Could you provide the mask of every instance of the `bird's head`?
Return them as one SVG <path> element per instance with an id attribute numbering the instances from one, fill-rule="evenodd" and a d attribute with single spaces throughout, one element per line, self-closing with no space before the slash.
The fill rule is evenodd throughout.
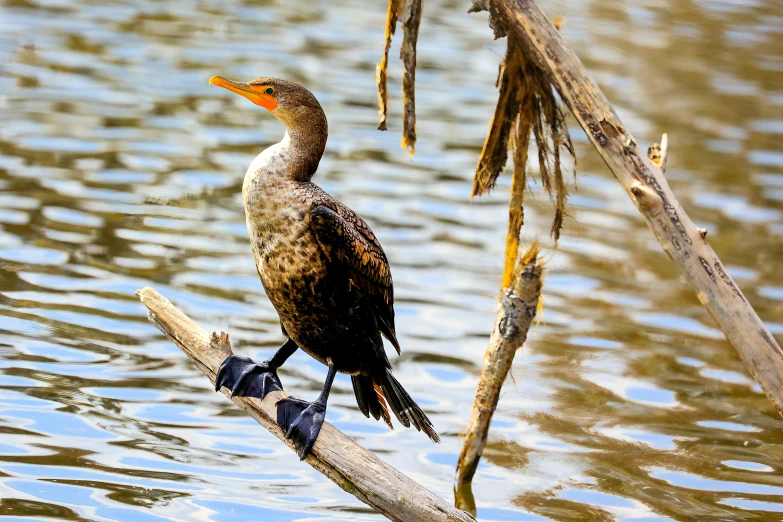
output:
<path id="1" fill-rule="evenodd" d="M 276 78 L 268 77 L 260 77 L 248 82 L 236 82 L 220 76 L 212 76 L 208 84 L 219 86 L 246 98 L 255 104 L 265 108 L 290 129 L 294 129 L 302 124 L 309 124 L 313 119 L 325 121 L 324 113 L 319 103 L 311 92 L 297 83 Z"/>
<path id="2" fill-rule="evenodd" d="M 246 83 L 232 81 L 220 76 L 212 76 L 209 81 L 210 85 L 216 85 L 243 96 L 255 104 L 265 108 L 287 127 L 287 134 L 292 152 L 289 167 L 289 174 L 295 179 L 302 181 L 309 180 L 315 172 L 325 149 L 328 133 L 328 124 L 324 113 L 319 103 L 311 92 L 297 83 L 270 77 L 260 77 Z"/>

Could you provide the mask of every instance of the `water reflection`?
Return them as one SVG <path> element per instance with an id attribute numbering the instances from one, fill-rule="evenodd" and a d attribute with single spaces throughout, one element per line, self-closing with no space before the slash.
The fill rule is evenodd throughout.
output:
<path id="1" fill-rule="evenodd" d="M 394 268 L 402 355 L 394 372 L 431 415 L 445 442 L 437 447 L 408 430 L 387 431 L 360 416 L 346 378 L 336 380 L 329 420 L 436 493 L 450 498 L 453 468 L 494 313 L 501 267 L 508 181 L 502 177 L 496 195 L 471 202 L 467 193 L 495 97 L 493 83 L 505 43 L 492 41 L 483 15 L 467 15 L 462 1 L 428 1 L 420 38 L 418 103 L 420 140 L 413 160 L 399 148 L 399 89 L 392 88 L 391 132 L 376 129 L 374 65 L 380 55 L 384 10 L 355 0 L 304 3 L 160 1 L 0 0 L 0 513 L 7 516 L 87 520 L 378 520 L 382 519 L 308 467 L 208 386 L 182 355 L 149 324 L 132 292 L 150 283 L 203 325 L 229 331 L 238 350 L 262 358 L 280 343 L 278 322 L 251 265 L 239 193 L 246 164 L 282 133 L 278 124 L 244 102 L 207 88 L 212 73 L 245 79 L 264 73 L 303 81 L 315 91 L 329 116 L 331 136 L 317 181 L 368 219 L 383 242 Z M 532 332 L 503 395 L 474 490 L 480 520 L 771 520 L 783 507 L 783 423 L 658 246 L 620 187 L 607 172 L 578 129 L 573 129 L 583 170 L 559 251 L 549 259 L 543 320 Z M 671 136 L 669 182 L 776 337 L 783 335 L 783 148 L 783 34 L 783 5 L 774 0 L 649 2 L 553 0 L 541 3 L 547 12 L 567 14 L 566 35 L 640 143 L 656 141 L 664 130 Z M 303 398 L 317 394 L 323 372 L 312 359 L 297 353 L 280 374 L 290 390 Z M 527 209 L 528 239 L 548 229 L 550 206 L 539 194 Z M 393 64 L 390 82 L 399 84 L 399 65 Z"/>

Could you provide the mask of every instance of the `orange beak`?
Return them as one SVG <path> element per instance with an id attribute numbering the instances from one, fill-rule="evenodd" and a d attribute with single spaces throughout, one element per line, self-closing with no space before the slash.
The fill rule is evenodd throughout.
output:
<path id="1" fill-rule="evenodd" d="M 263 107 L 272 112 L 278 105 L 276 100 L 270 95 L 265 94 L 256 90 L 254 86 L 244 83 L 232 81 L 220 76 L 212 76 L 209 81 L 209 85 L 214 85 L 221 87 L 238 94 L 248 99 L 255 104 Z"/>

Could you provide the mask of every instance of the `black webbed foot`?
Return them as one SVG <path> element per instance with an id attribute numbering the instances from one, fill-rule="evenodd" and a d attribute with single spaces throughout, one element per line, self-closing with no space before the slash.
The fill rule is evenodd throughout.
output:
<path id="1" fill-rule="evenodd" d="M 310 452 L 323 424 L 326 411 L 326 405 L 318 401 L 311 403 L 290 397 L 277 401 L 277 422 L 286 432 L 285 437 L 293 442 L 300 460 L 304 460 Z"/>
<path id="2" fill-rule="evenodd" d="M 216 376 L 215 390 L 219 391 L 222 385 L 231 390 L 231 397 L 238 396 L 254 397 L 262 399 L 271 391 L 284 390 L 275 369 L 266 361 L 257 364 L 251 358 L 234 355 L 230 355 L 221 365 Z"/>

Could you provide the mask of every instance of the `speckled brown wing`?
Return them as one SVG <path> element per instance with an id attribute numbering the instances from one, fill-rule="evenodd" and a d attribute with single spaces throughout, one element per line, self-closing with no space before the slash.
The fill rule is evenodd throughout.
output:
<path id="1" fill-rule="evenodd" d="M 393 286 L 390 268 L 383 249 L 367 224 L 347 207 L 333 200 L 314 206 L 311 210 L 311 226 L 320 245 L 328 259 L 333 262 L 339 262 L 348 272 L 351 284 L 364 291 L 370 298 L 381 333 L 391 342 L 399 354 L 400 348 L 395 332 L 393 302 Z"/>

